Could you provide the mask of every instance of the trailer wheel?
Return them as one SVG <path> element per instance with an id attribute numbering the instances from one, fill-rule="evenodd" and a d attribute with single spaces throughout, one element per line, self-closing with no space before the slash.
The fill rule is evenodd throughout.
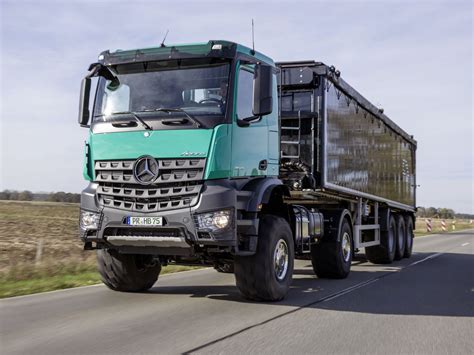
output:
<path id="1" fill-rule="evenodd" d="M 340 279 L 345 278 L 349 275 L 352 261 L 353 251 L 353 246 L 352 231 L 348 220 L 344 218 L 339 234 L 339 241 L 323 241 L 319 244 L 312 245 L 311 252 L 312 263 L 315 274 L 320 278 L 333 278 Z"/>
<path id="2" fill-rule="evenodd" d="M 276 301 L 283 299 L 286 295 L 291 284 L 294 264 L 294 245 L 293 236 L 288 223 L 283 218 L 271 215 L 266 215 L 260 220 L 257 250 L 253 256 L 235 256 L 234 273 L 237 286 L 243 297 L 251 300 Z"/>
<path id="3" fill-rule="evenodd" d="M 403 258 L 405 250 L 407 237 L 407 233 L 405 221 L 404 216 L 400 215 L 397 218 L 397 225 L 396 242 L 395 255 L 394 260 L 400 260 Z"/>
<path id="4" fill-rule="evenodd" d="M 405 246 L 404 255 L 402 255 L 406 258 L 410 258 L 412 254 L 413 242 L 414 237 L 413 226 L 413 219 L 409 216 L 407 216 L 405 222 L 406 220 L 406 237 L 407 237 Z"/>
<path id="5" fill-rule="evenodd" d="M 389 221 L 389 230 L 387 231 L 381 232 L 380 239 L 380 245 L 365 248 L 366 258 L 371 262 L 375 264 L 389 264 L 393 262 L 395 255 L 396 244 L 397 226 L 395 219 L 392 215 Z"/>
<path id="6" fill-rule="evenodd" d="M 145 291 L 152 287 L 157 280 L 161 269 L 161 264 L 153 260 L 151 256 L 147 255 L 143 255 L 121 254 L 114 250 L 100 249 L 97 252 L 98 271 L 104 284 L 111 289 L 116 291 L 133 292 Z"/>

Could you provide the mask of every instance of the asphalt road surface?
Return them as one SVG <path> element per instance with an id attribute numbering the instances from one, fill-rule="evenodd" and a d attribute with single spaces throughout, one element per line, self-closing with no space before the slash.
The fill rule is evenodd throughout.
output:
<path id="1" fill-rule="evenodd" d="M 354 261 L 350 276 L 344 280 L 330 280 L 318 279 L 314 276 L 309 261 L 298 261 L 291 291 L 283 302 L 275 303 L 257 303 L 242 301 L 235 286 L 233 275 L 216 273 L 212 268 L 162 276 L 150 292 L 135 294 L 113 292 L 102 286 L 93 286 L 1 300 L 0 305 L 1 329 L 0 354 L 113 354 L 222 353 L 289 354 L 312 353 L 381 353 L 385 354 L 408 353 L 473 354 L 474 343 L 474 231 L 417 238 L 415 242 L 415 252 L 411 259 L 405 259 L 387 266 L 372 265 L 361 257 Z"/>

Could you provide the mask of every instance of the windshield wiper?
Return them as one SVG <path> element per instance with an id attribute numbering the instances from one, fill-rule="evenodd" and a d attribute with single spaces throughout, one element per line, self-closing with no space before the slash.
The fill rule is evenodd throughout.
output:
<path id="1" fill-rule="evenodd" d="M 168 112 L 166 113 L 175 112 L 181 112 L 185 114 L 188 119 L 195 123 L 198 128 L 200 128 L 202 125 L 196 118 L 183 109 L 181 108 L 158 108 L 154 109 L 141 111 L 144 112 Z"/>
<path id="2" fill-rule="evenodd" d="M 153 128 L 149 125 L 140 117 L 135 112 L 131 111 L 125 111 L 123 112 L 114 112 L 113 115 L 130 115 L 147 130 L 153 130 Z"/>

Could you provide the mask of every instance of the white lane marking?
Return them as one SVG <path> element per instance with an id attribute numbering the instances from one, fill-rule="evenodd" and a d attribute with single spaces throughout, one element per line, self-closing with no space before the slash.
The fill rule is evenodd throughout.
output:
<path id="1" fill-rule="evenodd" d="M 425 258 L 412 263 L 402 268 L 402 269 L 416 265 L 422 263 L 426 261 L 437 257 L 443 254 L 444 253 L 440 253 L 442 252 L 438 253 L 432 254 L 426 257 Z"/>
<path id="2" fill-rule="evenodd" d="M 460 246 L 466 246 L 470 244 L 469 242 L 465 243 Z"/>
<path id="3" fill-rule="evenodd" d="M 322 301 L 325 302 L 333 300 L 339 297 L 371 284 L 393 273 L 386 273 L 377 278 L 371 279 L 361 283 L 355 285 L 329 296 Z M 406 268 L 416 265 L 435 258 L 445 253 L 438 253 L 432 254 L 422 259 L 402 267 L 392 270 L 397 273 L 401 271 Z"/>

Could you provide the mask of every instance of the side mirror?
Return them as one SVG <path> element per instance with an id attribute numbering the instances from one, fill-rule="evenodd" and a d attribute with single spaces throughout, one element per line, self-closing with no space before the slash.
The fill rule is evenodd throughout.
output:
<path id="1" fill-rule="evenodd" d="M 82 80 L 81 85 L 80 94 L 79 111 L 78 122 L 81 127 L 88 127 L 88 123 L 90 118 L 89 106 L 89 102 L 91 85 L 91 79 L 87 77 Z"/>
<path id="2" fill-rule="evenodd" d="M 273 107 L 273 69 L 270 65 L 256 64 L 254 73 L 253 96 L 253 106 L 252 111 L 255 116 L 261 116 L 271 114 Z"/>

